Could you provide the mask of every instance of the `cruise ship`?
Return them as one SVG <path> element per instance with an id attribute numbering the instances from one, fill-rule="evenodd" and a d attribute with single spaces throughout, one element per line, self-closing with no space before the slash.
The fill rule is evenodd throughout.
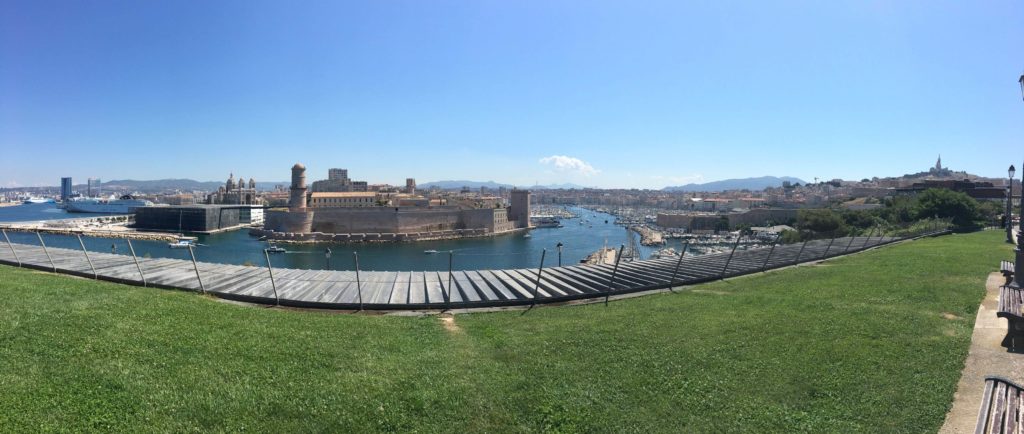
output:
<path id="1" fill-rule="evenodd" d="M 117 199 L 91 198 L 75 198 L 65 202 L 65 208 L 67 212 L 90 213 L 125 214 L 132 213 L 136 208 L 154 206 L 154 203 L 147 200 L 136 199 L 129 195 L 125 195 Z"/>

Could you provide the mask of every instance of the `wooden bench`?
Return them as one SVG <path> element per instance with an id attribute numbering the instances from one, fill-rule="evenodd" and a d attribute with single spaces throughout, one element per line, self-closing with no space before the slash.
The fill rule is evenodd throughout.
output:
<path id="1" fill-rule="evenodd" d="M 985 378 L 985 387 L 975 432 L 976 434 L 989 433 L 1018 433 L 1021 429 L 1021 408 L 1024 404 L 1024 397 L 1021 386 L 1001 377 L 989 376 Z"/>
<path id="2" fill-rule="evenodd" d="M 1016 340 L 1024 345 L 1024 340 L 1020 340 L 1024 335 L 1024 314 L 1021 310 L 1024 303 L 1023 295 L 1024 291 L 1007 285 L 1000 286 L 1000 293 L 998 302 L 997 317 L 1008 319 L 1008 329 L 1007 334 L 1000 345 L 1010 349 L 1019 348 L 1014 345 Z"/>
<path id="3" fill-rule="evenodd" d="M 1008 276 L 1014 274 L 1015 270 L 1015 264 L 1010 261 L 1002 260 L 1000 266 L 1000 271 L 1004 276 Z"/>

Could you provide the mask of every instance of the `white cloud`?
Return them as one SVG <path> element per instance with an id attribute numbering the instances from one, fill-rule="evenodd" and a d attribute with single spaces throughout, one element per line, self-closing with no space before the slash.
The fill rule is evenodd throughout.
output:
<path id="1" fill-rule="evenodd" d="M 553 155 L 551 156 L 542 158 L 538 161 L 542 164 L 551 166 L 556 170 L 560 172 L 573 172 L 587 177 L 595 175 L 600 172 L 589 164 L 584 161 L 577 158 L 561 155 Z"/>

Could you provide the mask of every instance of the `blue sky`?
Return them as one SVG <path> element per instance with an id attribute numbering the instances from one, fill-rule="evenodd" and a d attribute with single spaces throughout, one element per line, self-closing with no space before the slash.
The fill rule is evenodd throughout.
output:
<path id="1" fill-rule="evenodd" d="M 519 184 L 570 182 L 588 186 L 657 188 L 689 182 L 764 175 L 856 179 L 926 170 L 941 152 L 945 165 L 986 176 L 1004 176 L 1006 165 L 1024 160 L 1024 103 L 1016 80 L 1024 69 L 1024 4 L 1016 1 L 824 1 L 745 2 L 463 1 L 268 2 L 254 1 L 0 1 L 0 186 L 57 185 L 61 176 L 134 179 L 185 178 L 220 181 L 230 172 L 259 180 L 286 180 L 292 163 L 305 162 L 311 179 L 325 178 L 328 167 L 347 167 L 353 179 L 401 184 L 407 176 L 422 182 L 445 179 L 491 180 Z"/>

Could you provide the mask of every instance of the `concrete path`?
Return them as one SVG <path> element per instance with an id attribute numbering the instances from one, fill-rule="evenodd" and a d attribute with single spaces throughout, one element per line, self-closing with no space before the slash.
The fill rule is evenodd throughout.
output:
<path id="1" fill-rule="evenodd" d="M 986 293 L 978 312 L 972 336 L 972 342 L 962 375 L 955 394 L 953 404 L 939 433 L 973 433 L 975 427 L 984 389 L 984 377 L 988 375 L 998 375 L 1019 383 L 1024 382 L 1024 354 L 1010 353 L 999 344 L 1007 332 L 1007 320 L 996 317 L 999 289 L 1007 280 L 999 273 L 991 273 L 986 282 Z"/>

